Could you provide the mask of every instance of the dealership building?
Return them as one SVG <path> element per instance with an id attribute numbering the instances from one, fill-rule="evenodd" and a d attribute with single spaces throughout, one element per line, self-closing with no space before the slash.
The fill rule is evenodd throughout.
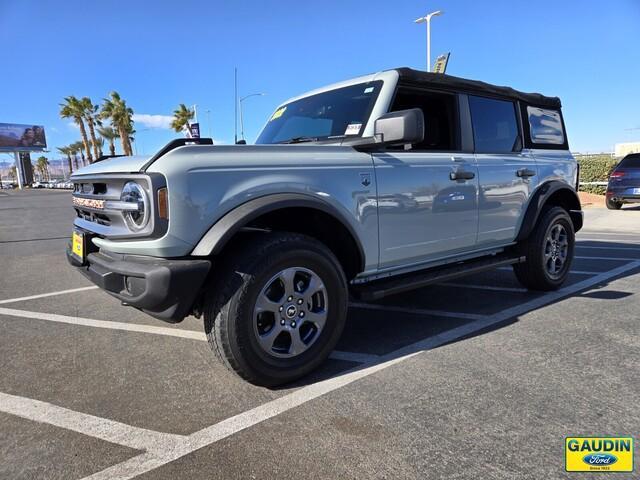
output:
<path id="1" fill-rule="evenodd" d="M 615 144 L 615 157 L 620 158 L 625 156 L 631 153 L 640 153 L 640 142 L 627 142 L 625 143 L 621 143 Z"/>

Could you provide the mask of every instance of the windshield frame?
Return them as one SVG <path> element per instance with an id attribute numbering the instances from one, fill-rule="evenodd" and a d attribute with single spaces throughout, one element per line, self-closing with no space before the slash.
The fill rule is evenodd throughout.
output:
<path id="1" fill-rule="evenodd" d="M 325 143 L 334 141 L 340 142 L 347 138 L 361 138 L 365 133 L 373 112 L 380 99 L 381 94 L 385 87 L 385 80 L 381 78 L 371 78 L 373 79 L 359 81 L 344 85 L 336 85 L 335 87 L 315 92 L 292 99 L 278 106 L 268 119 L 257 138 L 255 144 L 258 145 L 278 145 L 294 143 L 315 142 L 320 142 Z M 282 109 L 285 109 L 298 102 L 302 102 L 309 99 L 329 93 L 355 87 L 360 87 L 364 89 L 370 87 L 374 88 L 369 104 L 362 117 L 361 124 L 358 134 L 327 135 L 308 137 L 304 136 L 291 138 L 276 142 L 260 143 L 260 139 L 269 125 L 274 115 Z"/>

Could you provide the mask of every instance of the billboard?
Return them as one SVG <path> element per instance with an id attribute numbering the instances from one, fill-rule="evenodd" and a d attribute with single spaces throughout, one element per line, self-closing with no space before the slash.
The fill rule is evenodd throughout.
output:
<path id="1" fill-rule="evenodd" d="M 0 151 L 8 152 L 21 151 L 37 151 L 47 149 L 44 127 L 40 125 L 22 124 L 16 124 L 0 123 Z"/>

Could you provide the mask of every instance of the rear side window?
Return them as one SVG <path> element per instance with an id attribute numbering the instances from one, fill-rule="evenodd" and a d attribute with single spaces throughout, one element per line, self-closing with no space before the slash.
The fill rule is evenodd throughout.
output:
<path id="1" fill-rule="evenodd" d="M 479 153 L 508 153 L 518 149 L 520 145 L 518 123 L 517 123 L 515 106 L 513 102 L 474 96 L 469 96 L 469 105 L 471 113 L 475 147 L 475 151 Z"/>
<path id="2" fill-rule="evenodd" d="M 562 145 L 565 143 L 565 138 L 560 115 L 558 111 L 529 106 L 527 106 L 527 112 L 530 130 L 531 142 L 537 144 Z"/>
<path id="3" fill-rule="evenodd" d="M 628 155 L 622 159 L 618 166 L 618 168 L 640 168 L 640 154 L 630 154 L 632 155 Z"/>

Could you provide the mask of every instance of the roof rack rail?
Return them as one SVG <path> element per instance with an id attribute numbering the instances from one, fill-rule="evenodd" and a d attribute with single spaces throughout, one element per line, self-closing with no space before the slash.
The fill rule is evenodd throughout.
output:
<path id="1" fill-rule="evenodd" d="M 182 146 L 189 145 L 213 145 L 213 138 L 179 138 L 171 141 L 162 148 L 146 162 L 140 170 L 141 172 L 146 170 L 152 163 L 172 150 Z"/>

